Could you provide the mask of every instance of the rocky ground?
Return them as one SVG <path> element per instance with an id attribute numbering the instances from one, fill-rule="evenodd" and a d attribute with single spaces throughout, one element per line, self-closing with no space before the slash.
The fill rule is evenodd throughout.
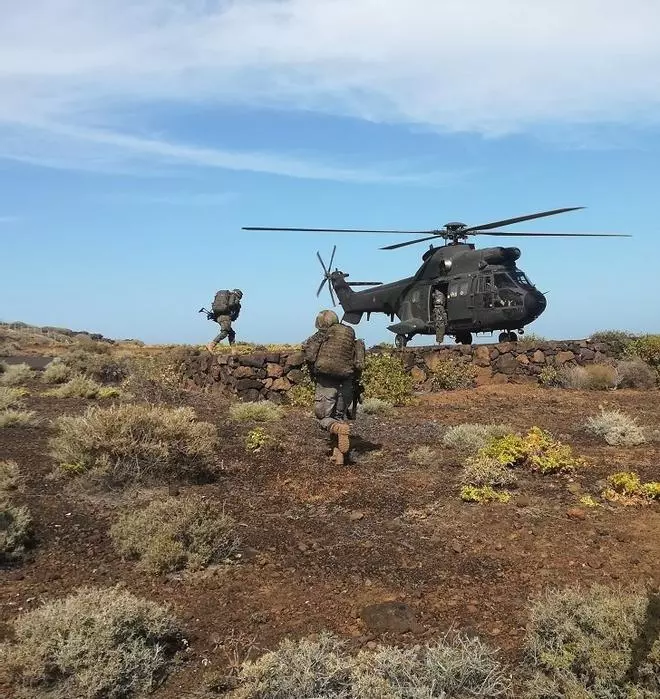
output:
<path id="1" fill-rule="evenodd" d="M 578 500 L 583 493 L 599 494 L 599 481 L 614 471 L 635 470 L 646 480 L 659 479 L 660 443 L 629 448 L 612 448 L 581 430 L 586 418 L 601 404 L 627 412 L 649 427 L 660 425 L 660 391 L 579 392 L 518 385 L 501 385 L 429 395 L 387 417 L 360 416 L 356 424 L 356 462 L 342 469 L 328 464 L 328 442 L 307 412 L 289 409 L 283 421 L 266 427 L 276 438 L 272 446 L 251 455 L 243 447 L 245 433 L 255 425 L 228 423 L 225 400 L 193 393 L 189 399 L 202 419 L 215 423 L 223 440 L 221 478 L 214 485 L 181 487 L 179 496 L 196 490 L 216 502 L 239 522 L 243 556 L 238 563 L 194 574 L 152 578 L 136 571 L 132 563 L 122 561 L 112 549 L 107 532 L 120 506 L 168 491 L 85 495 L 50 476 L 54 466 L 47 449 L 52 417 L 82 412 L 86 400 L 39 397 L 37 385 L 26 403 L 43 420 L 40 427 L 0 429 L 0 458 L 16 460 L 29 480 L 17 500 L 29 506 L 37 526 L 37 546 L 27 561 L 0 571 L 0 638 L 8 633 L 7 622 L 21 612 L 82 585 L 110 585 L 120 582 L 137 594 L 171 604 L 189 631 L 190 646 L 181 665 L 156 695 L 172 699 L 200 689 L 205 675 L 231 664 L 234 648 L 241 654 L 250 643 L 269 648 L 284 636 L 298 636 L 329 629 L 361 646 L 384 640 L 409 644 L 434 637 L 452 626 L 472 630 L 497 646 L 511 662 L 519 657 L 526 620 L 525 607 L 529 596 L 545 587 L 600 581 L 612 586 L 640 581 L 660 584 L 660 509 L 659 505 L 582 507 Z M 445 427 L 467 422 L 507 423 L 523 431 L 536 424 L 572 445 L 590 464 L 576 476 L 524 476 L 510 504 L 472 505 L 458 499 L 461 454 L 441 445 Z M 383 629 L 365 607 L 387 601 L 403 602 L 394 630 Z M 416 466 L 407 455 L 418 445 L 427 445 L 435 451 L 431 466 Z"/>

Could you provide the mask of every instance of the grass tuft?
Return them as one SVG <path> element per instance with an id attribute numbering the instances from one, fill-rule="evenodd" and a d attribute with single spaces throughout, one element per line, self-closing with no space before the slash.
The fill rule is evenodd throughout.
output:
<path id="1" fill-rule="evenodd" d="M 11 408 L 17 408 L 21 406 L 23 398 L 28 392 L 24 389 L 0 386 L 0 411 L 1 411 Z"/>
<path id="2" fill-rule="evenodd" d="M 13 364 L 9 365 L 5 364 L 3 372 L 0 373 L 0 386 L 18 386 L 30 380 L 34 377 L 34 371 L 26 364 Z"/>
<path id="3" fill-rule="evenodd" d="M 35 411 L 27 411 L 11 409 L 0 411 L 0 428 L 18 428 L 35 426 L 38 422 Z"/>
<path id="4" fill-rule="evenodd" d="M 279 420 L 283 417 L 284 413 L 283 409 L 279 406 L 269 401 L 259 401 L 255 402 L 236 402 L 229 406 L 229 418 L 235 421 L 244 421 L 267 422 Z"/>
<path id="5" fill-rule="evenodd" d="M 380 398 L 365 398 L 361 405 L 361 409 L 365 414 L 374 415 L 387 415 L 393 412 L 394 406 L 389 402 Z"/>
<path id="6" fill-rule="evenodd" d="M 496 437 L 501 437 L 511 432 L 511 428 L 505 425 L 475 424 L 464 423 L 456 426 L 450 427 L 443 437 L 443 442 L 445 446 L 470 452 L 475 452 L 482 448 L 492 439 Z"/>

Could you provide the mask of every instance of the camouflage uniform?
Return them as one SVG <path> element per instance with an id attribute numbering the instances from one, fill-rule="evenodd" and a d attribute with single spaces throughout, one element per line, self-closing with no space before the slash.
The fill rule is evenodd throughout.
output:
<path id="1" fill-rule="evenodd" d="M 240 301 L 243 295 L 241 290 L 234 288 L 233 293 L 238 298 L 238 302 L 231 309 L 230 313 L 221 315 L 209 314 L 209 319 L 212 319 L 220 325 L 221 331 L 211 342 L 207 344 L 207 349 L 212 352 L 216 345 L 228 337 L 229 345 L 234 345 L 236 334 L 231 325 L 238 317 L 240 313 L 241 307 Z"/>
<path id="2" fill-rule="evenodd" d="M 334 340 L 332 327 L 339 324 L 337 315 L 332 311 L 322 311 L 317 317 L 316 322 L 317 332 L 303 343 L 303 351 L 311 373 L 316 384 L 314 413 L 321 427 L 337 437 L 338 441 L 332 456 L 335 463 L 339 465 L 345 463 L 345 456 L 350 449 L 349 426 L 347 420 L 347 412 L 353 401 L 353 381 L 356 374 L 362 370 L 364 359 L 364 345 L 361 340 L 355 340 L 353 329 L 342 325 L 341 335 L 346 348 L 350 345 L 345 357 L 340 357 L 336 372 L 330 373 L 323 371 L 324 365 L 319 360 L 326 343 L 331 344 Z"/>
<path id="3" fill-rule="evenodd" d="M 433 294 L 433 322 L 436 332 L 436 343 L 441 344 L 444 338 L 448 319 L 446 311 L 446 298 L 443 292 L 439 290 L 435 290 Z"/>

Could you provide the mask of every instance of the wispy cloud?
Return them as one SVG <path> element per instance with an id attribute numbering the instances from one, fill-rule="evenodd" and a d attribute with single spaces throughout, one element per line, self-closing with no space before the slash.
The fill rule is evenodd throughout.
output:
<path id="1" fill-rule="evenodd" d="M 3 2 L 0 32 L 0 129 L 39 128 L 50 137 L 41 161 L 66 162 L 65 153 L 54 153 L 53 140 L 74 144 L 78 157 L 68 159 L 78 167 L 116 168 L 132 159 L 356 181 L 388 180 L 381 164 L 365 170 L 318 162 L 318 158 L 295 159 L 275 153 L 243 153 L 186 145 L 167 138 L 139 136 L 127 116 L 136 107 L 177 103 L 185 106 L 235 104 L 317 111 L 382 122 L 419 124 L 442 130 L 472 131 L 489 135 L 583 124 L 657 124 L 660 104 L 660 4 L 655 0 L 560 0 L 533 3 L 528 0 L 332 0 L 33 0 L 29 3 Z M 5 137 L 0 152 L 35 162 L 39 157 L 14 138 L 12 151 Z"/>

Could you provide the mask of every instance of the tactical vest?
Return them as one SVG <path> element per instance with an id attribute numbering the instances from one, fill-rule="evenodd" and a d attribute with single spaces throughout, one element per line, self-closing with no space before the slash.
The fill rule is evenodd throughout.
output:
<path id="1" fill-rule="evenodd" d="M 326 330 L 326 337 L 319 350 L 314 367 L 316 373 L 341 378 L 346 378 L 352 375 L 355 368 L 355 334 L 352 327 L 341 324 L 335 324 Z"/>

